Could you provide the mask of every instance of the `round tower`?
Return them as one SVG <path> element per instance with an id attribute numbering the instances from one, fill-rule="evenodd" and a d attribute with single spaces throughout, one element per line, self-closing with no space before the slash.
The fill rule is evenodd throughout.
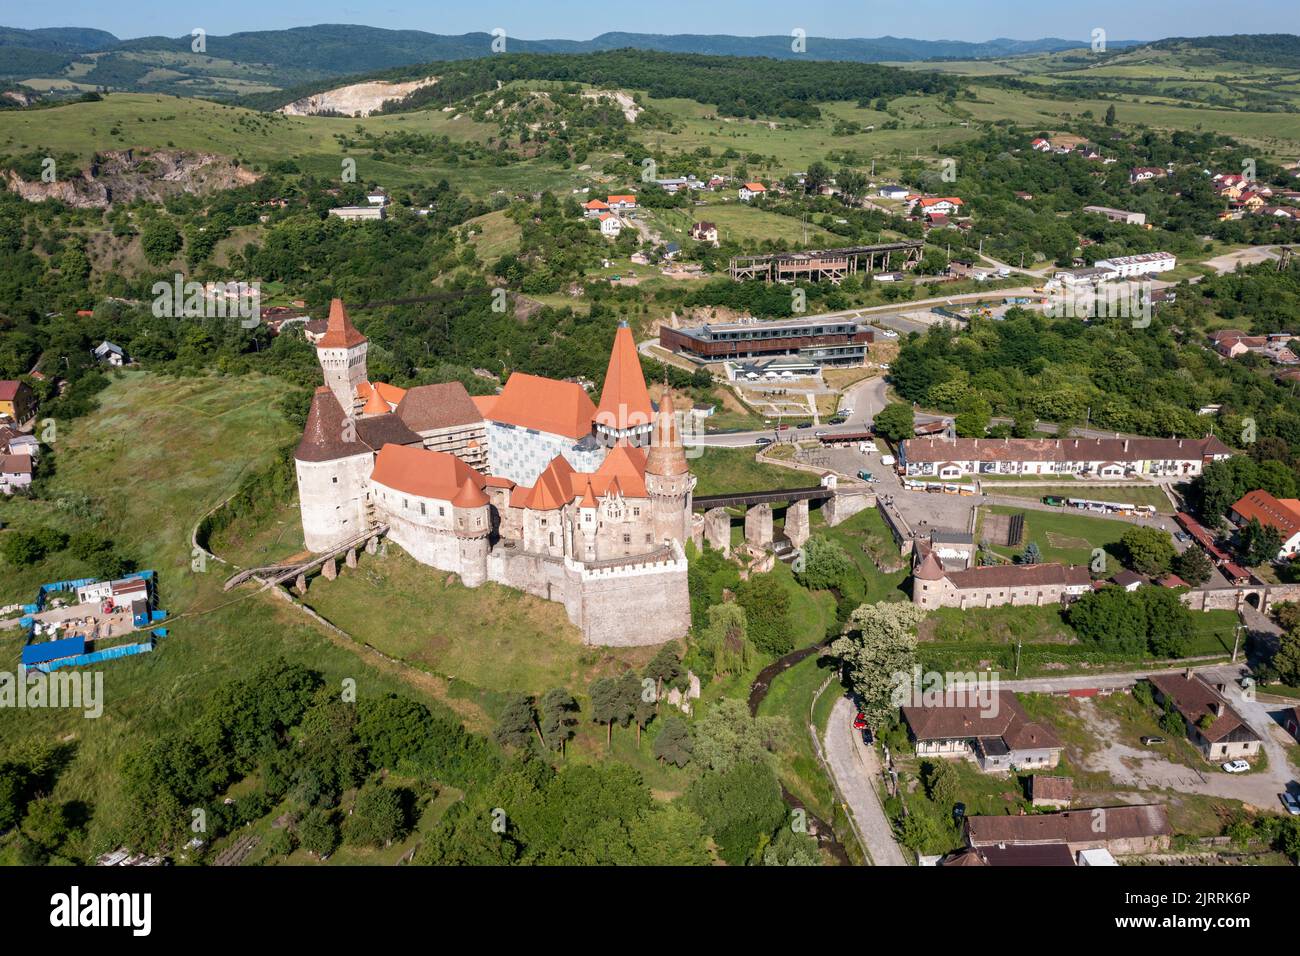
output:
<path id="1" fill-rule="evenodd" d="M 462 485 L 450 502 L 453 509 L 454 532 L 457 539 L 460 562 L 460 576 L 463 584 L 468 587 L 477 587 L 487 581 L 487 561 L 491 528 L 490 511 L 490 502 L 484 491 L 477 487 L 467 475 Z"/>
<path id="2" fill-rule="evenodd" d="M 318 361 L 322 369 L 325 384 L 333 392 L 345 414 L 350 416 L 359 411 L 356 407 L 359 386 L 367 380 L 367 363 L 368 339 L 352 324 L 341 299 L 335 298 L 331 302 L 326 331 L 316 343 Z"/>
<path id="3" fill-rule="evenodd" d="M 674 540 L 684 545 L 691 535 L 690 516 L 692 505 L 692 493 L 696 479 L 690 472 L 677 429 L 676 411 L 672 392 L 666 382 L 655 420 L 651 446 L 646 458 L 645 483 L 653 514 L 655 541 Z"/>

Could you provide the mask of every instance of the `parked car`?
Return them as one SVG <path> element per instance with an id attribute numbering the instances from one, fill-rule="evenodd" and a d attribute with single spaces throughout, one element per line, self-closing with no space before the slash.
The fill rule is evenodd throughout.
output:
<path id="1" fill-rule="evenodd" d="M 1167 741 L 1164 737 L 1152 735 L 1145 735 L 1140 738 L 1141 743 L 1145 746 L 1151 746 L 1163 744 Z"/>
<path id="2" fill-rule="evenodd" d="M 773 443 L 773 439 L 766 437 L 761 437 L 755 440 L 755 444 L 761 447 L 769 445 Z"/>
<path id="3" fill-rule="evenodd" d="M 952 814 L 955 822 L 960 824 L 966 813 L 966 808 L 965 804 L 961 802 L 954 803 Z"/>
<path id="4" fill-rule="evenodd" d="M 857 477 L 861 480 L 871 483 L 875 483 L 878 479 L 875 478 L 870 471 L 861 470 L 857 473 Z"/>
<path id="5" fill-rule="evenodd" d="M 1186 532 L 1178 531 L 1175 534 L 1175 539 L 1181 543 L 1185 543 L 1191 540 L 1190 536 Z"/>
<path id="6" fill-rule="evenodd" d="M 823 430 L 819 430 L 815 432 L 815 437 L 819 438 L 824 436 L 828 433 Z"/>
<path id="7" fill-rule="evenodd" d="M 1300 800 L 1294 795 L 1288 792 L 1285 792 L 1280 795 L 1283 804 L 1288 813 L 1293 816 L 1300 816 Z"/>
<path id="8" fill-rule="evenodd" d="M 891 466 L 895 464 L 895 458 L 890 455 L 884 455 L 881 459 L 882 465 L 887 466 Z"/>
<path id="9" fill-rule="evenodd" d="M 1248 771 L 1250 767 L 1249 763 L 1241 759 L 1237 759 L 1223 764 L 1222 769 L 1228 773 L 1242 773 Z"/>
<path id="10" fill-rule="evenodd" d="M 866 729 L 867 725 L 866 717 L 864 713 L 858 712 L 855 716 L 853 723 L 854 729 L 860 731 Z"/>
<path id="11" fill-rule="evenodd" d="M 812 422 L 803 422 L 795 426 L 799 429 L 807 429 L 812 427 Z"/>
<path id="12" fill-rule="evenodd" d="M 853 409 L 850 407 L 844 407 L 839 409 L 836 417 L 843 417 L 847 418 L 853 414 Z"/>

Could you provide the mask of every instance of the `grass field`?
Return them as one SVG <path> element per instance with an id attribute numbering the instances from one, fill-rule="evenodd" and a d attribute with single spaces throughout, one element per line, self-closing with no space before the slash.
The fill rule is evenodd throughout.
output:
<path id="1" fill-rule="evenodd" d="M 179 379 L 132 371 L 116 373 L 113 383 L 99 397 L 100 411 L 62 427 L 57 434 L 52 462 L 55 469 L 45 498 L 12 500 L 0 505 L 0 520 L 17 529 L 49 524 L 70 533 L 87 528 L 112 538 L 122 551 L 160 574 L 161 605 L 174 613 L 210 606 L 220 600 L 220 566 L 201 574 L 191 572 L 191 529 L 207 510 L 235 490 L 243 474 L 269 460 L 274 451 L 293 439 L 293 429 L 273 407 L 285 384 L 272 378 L 204 376 Z M 37 568 L 7 569 L 0 577 L 0 601 L 32 600 L 37 584 L 83 573 L 87 569 L 63 551 Z"/>
<path id="2" fill-rule="evenodd" d="M 1043 561 L 1087 566 L 1092 562 L 1094 549 L 1101 548 L 1113 556 L 1121 536 L 1132 526 L 1126 522 L 1063 512 L 1050 512 L 1002 506 L 993 506 L 981 510 L 980 523 L 976 538 L 980 541 L 986 513 L 1002 515 L 1024 514 L 1024 537 L 1018 547 L 1006 547 L 994 543 L 993 550 L 1007 558 L 1020 554 L 1031 540 L 1039 546 Z"/>
<path id="3" fill-rule="evenodd" d="M 441 178 L 454 179 L 460 188 L 484 197 L 495 189 L 520 190 L 552 189 L 564 191 L 593 183 L 591 175 L 536 159 L 503 167 L 425 162 L 410 165 L 371 158 L 367 150 L 345 150 L 335 136 L 354 136 L 358 127 L 375 136 L 391 130 L 449 136 L 453 141 L 484 143 L 496 127 L 437 110 L 363 118 L 295 117 L 253 111 L 201 100 L 156 94 L 113 93 L 99 102 L 70 104 L 36 111 L 0 111 L 0 153 L 73 153 L 84 163 L 98 150 L 169 147 L 228 155 L 257 170 L 274 160 L 294 159 L 302 170 L 329 179 L 338 178 L 344 157 L 356 158 L 358 180 L 403 185 L 435 182 Z"/>
<path id="4" fill-rule="evenodd" d="M 751 447 L 727 448 L 712 446 L 699 446 L 700 456 L 689 460 L 690 469 L 697 476 L 696 495 L 711 495 L 729 492 L 756 491 L 777 488 L 791 488 L 808 487 L 817 484 L 817 476 L 811 473 L 755 462 L 756 449 Z"/>

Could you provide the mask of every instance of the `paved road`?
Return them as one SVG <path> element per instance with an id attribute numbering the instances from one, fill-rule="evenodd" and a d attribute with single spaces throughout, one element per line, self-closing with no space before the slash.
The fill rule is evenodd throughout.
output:
<path id="1" fill-rule="evenodd" d="M 863 742 L 861 734 L 853 729 L 854 708 L 849 698 L 841 698 L 834 707 L 828 723 L 825 745 L 826 756 L 839 791 L 845 800 L 873 865 L 882 866 L 907 866 L 907 862 L 893 835 L 892 827 L 886 817 L 875 786 L 880 777 L 880 770 L 874 751 Z"/>

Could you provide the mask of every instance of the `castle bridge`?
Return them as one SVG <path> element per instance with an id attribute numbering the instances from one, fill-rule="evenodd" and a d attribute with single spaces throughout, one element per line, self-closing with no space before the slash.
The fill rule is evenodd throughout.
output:
<path id="1" fill-rule="evenodd" d="M 223 585 L 223 590 L 227 591 L 248 580 L 255 579 L 263 585 L 263 589 L 279 585 L 321 569 L 324 565 L 350 553 L 361 547 L 373 553 L 380 538 L 388 532 L 388 525 L 379 525 L 328 551 L 315 555 L 308 561 L 294 564 L 278 565 L 244 569 L 231 576 Z M 354 553 L 349 562 L 355 561 Z"/>
<path id="2" fill-rule="evenodd" d="M 773 490 L 701 496 L 694 497 L 693 504 L 695 509 L 705 511 L 718 507 L 747 507 L 760 504 L 770 504 L 785 502 L 824 500 L 835 495 L 835 489 L 819 485 L 814 487 L 778 489 Z"/>

